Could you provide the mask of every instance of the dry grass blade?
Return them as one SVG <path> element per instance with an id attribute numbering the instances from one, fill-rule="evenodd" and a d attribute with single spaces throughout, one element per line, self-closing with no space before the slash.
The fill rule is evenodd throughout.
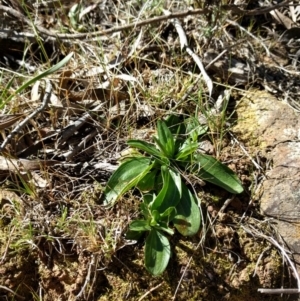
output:
<path id="1" fill-rule="evenodd" d="M 282 13 L 277 10 L 273 10 L 269 12 L 275 20 L 280 24 L 284 25 L 286 29 L 291 29 L 294 23 L 289 17 L 287 17 Z"/>
<path id="2" fill-rule="evenodd" d="M 258 292 L 268 294 L 273 294 L 271 295 L 276 294 L 299 294 L 299 290 L 297 289 L 286 289 L 282 288 L 278 289 L 271 289 L 262 288 L 258 289 Z"/>
<path id="3" fill-rule="evenodd" d="M 288 253 L 290 252 L 286 250 L 284 246 L 283 246 L 275 239 L 271 236 L 267 236 L 266 234 L 262 233 L 256 229 L 252 226 L 246 226 L 242 225 L 242 228 L 248 233 L 252 235 L 254 235 L 258 237 L 261 237 L 272 243 L 281 253 L 284 258 L 286 259 L 290 266 L 290 267 L 292 270 L 297 281 L 298 291 L 299 293 L 300 291 L 300 277 L 298 273 L 297 269 L 294 262 L 293 263 Z"/>
<path id="4" fill-rule="evenodd" d="M 15 127 L 5 140 L 3 142 L 0 147 L 0 152 L 2 152 L 7 144 L 13 137 L 14 136 L 21 131 L 29 121 L 31 119 L 38 114 L 44 110 L 48 104 L 50 100 L 52 88 L 51 82 L 48 80 L 46 80 L 46 86 L 44 98 L 41 106 L 39 107 L 33 112 L 29 115 L 16 127 Z"/>
<path id="5" fill-rule="evenodd" d="M 21 300 L 25 300 L 25 297 L 21 296 L 12 290 L 4 286 L 0 285 L 0 289 L 5 290 L 11 293 L 15 296 L 21 299 Z"/>
<path id="6" fill-rule="evenodd" d="M 191 56 L 199 68 L 201 73 L 208 88 L 209 92 L 209 96 L 211 97 L 213 89 L 213 83 L 206 71 L 198 55 L 196 55 L 188 45 L 187 38 L 182 26 L 179 20 L 177 19 L 173 19 L 172 21 L 180 39 L 181 49 L 185 49 L 187 53 Z M 164 10 L 165 15 L 169 15 L 172 13 L 168 12 L 170 11 Z"/>
<path id="7" fill-rule="evenodd" d="M 5 171 L 19 172 L 21 170 L 38 170 L 42 168 L 42 167 L 53 166 L 61 163 L 60 161 L 52 160 L 43 160 L 45 161 L 37 160 L 16 159 L 0 156 L 0 170 Z"/>
<path id="8" fill-rule="evenodd" d="M 0 130 L 4 130 L 12 126 L 13 125 L 18 121 L 26 115 L 21 113 L 20 114 L 4 115 L 0 115 Z"/>
<path id="9" fill-rule="evenodd" d="M 298 13 L 294 10 L 286 14 L 289 5 L 295 9 L 297 5 L 288 1 L 282 1 L 274 6 L 268 3 L 263 7 L 256 1 L 142 1 L 135 0 L 75 1 L 22 1 L 7 0 L 0 4 L 0 14 L 7 29 L 0 30 L 3 46 L 0 51 L 2 103 L 0 149 L 4 151 L 0 159 L 0 282 L 1 298 L 19 299 L 15 292 L 29 300 L 147 300 L 214 300 L 227 299 L 242 300 L 261 300 L 261 294 L 257 292 L 257 287 L 289 287 L 294 279 L 290 269 L 285 269 L 279 248 L 273 241 L 265 239 L 270 233 L 277 238 L 275 231 L 264 217 L 252 218 L 258 215 L 259 199 L 269 162 L 262 152 L 253 153 L 247 139 L 243 139 L 232 125 L 239 122 L 238 106 L 246 89 L 253 87 L 258 90 L 271 86 L 280 98 L 285 92 L 297 103 L 300 89 L 298 69 L 297 45 L 286 45 L 286 40 L 280 39 L 283 28 L 275 25 L 269 12 L 277 10 L 294 21 Z M 192 238 L 180 237 L 176 231 L 169 237 L 173 253 L 166 274 L 153 278 L 143 267 L 142 243 L 125 239 L 131 221 L 140 218 L 141 192 L 137 189 L 126 194 L 113 208 L 107 209 L 103 205 L 105 187 L 111 174 L 116 171 L 121 161 L 140 154 L 128 149 L 126 141 L 138 139 L 151 144 L 157 120 L 169 121 L 171 131 L 183 122 L 194 144 L 200 144 L 196 151 L 217 157 L 237 173 L 243 184 L 246 193 L 234 195 L 200 181 L 184 170 L 184 180 L 198 197 L 203 223 L 199 232 Z M 284 63 L 271 61 L 278 58 L 277 48 L 283 49 Z M 66 57 L 67 68 L 57 64 L 71 50 L 75 53 Z M 178 138 L 186 138 L 178 127 Z M 46 83 L 40 78 L 49 80 L 52 88 Z M 241 4 L 221 5 L 226 2 Z M 292 57 L 295 65 L 289 65 Z"/>
<path id="10" fill-rule="evenodd" d="M 300 9 L 300 5 L 296 5 L 296 6 L 291 5 L 290 8 L 291 17 L 293 21 L 293 22 L 297 23 L 295 22 L 299 21 Z"/>

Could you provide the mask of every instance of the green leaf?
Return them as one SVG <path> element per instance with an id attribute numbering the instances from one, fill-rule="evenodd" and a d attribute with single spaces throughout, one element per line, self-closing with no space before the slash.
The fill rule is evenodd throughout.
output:
<path id="1" fill-rule="evenodd" d="M 197 169 L 194 167 L 192 168 L 194 172 L 196 172 L 199 177 L 204 180 L 219 186 L 231 193 L 237 194 L 243 192 L 243 187 L 239 179 L 235 173 L 229 168 L 211 156 L 203 154 L 196 154 L 194 157 L 198 164 Z"/>
<path id="2" fill-rule="evenodd" d="M 149 208 L 147 203 L 143 202 L 140 204 L 140 207 L 141 211 L 145 218 L 146 219 L 148 219 L 150 217 L 150 213 Z"/>
<path id="3" fill-rule="evenodd" d="M 132 222 L 131 223 L 129 226 L 130 231 L 139 231 L 137 232 L 145 231 L 149 231 L 151 230 L 151 226 L 150 226 L 148 221 L 144 220 L 136 220 Z"/>
<path id="4" fill-rule="evenodd" d="M 140 150 L 144 151 L 148 154 L 156 157 L 159 158 L 163 155 L 155 146 L 154 144 L 151 144 L 147 142 L 139 140 L 128 140 L 127 143 L 130 147 L 139 149 Z"/>
<path id="5" fill-rule="evenodd" d="M 182 185 L 182 197 L 176 208 L 177 213 L 174 218 L 173 221 L 175 227 L 182 235 L 186 236 L 190 236 L 195 235 L 198 231 L 200 227 L 201 219 L 200 210 L 197 204 L 196 205 L 196 200 L 194 196 L 185 185 Z"/>
<path id="6" fill-rule="evenodd" d="M 144 203 L 141 204 L 146 204 L 148 207 L 150 203 L 153 202 L 156 197 L 155 193 L 147 193 L 143 195 L 143 197 Z"/>
<path id="7" fill-rule="evenodd" d="M 165 156 L 169 158 L 173 158 L 175 151 L 175 145 L 174 138 L 171 132 L 167 126 L 164 121 L 158 121 L 157 124 L 158 140 L 155 136 L 154 139 L 155 141 L 161 150 L 165 155 Z"/>
<path id="8" fill-rule="evenodd" d="M 152 137 L 159 149 L 160 149 L 162 157 L 160 158 L 169 158 L 169 157 L 166 152 L 165 147 L 165 145 L 156 137 L 154 136 Z"/>
<path id="9" fill-rule="evenodd" d="M 171 253 L 170 244 L 167 237 L 162 234 L 158 231 L 154 229 L 152 229 L 146 239 L 145 248 L 145 267 L 151 274 L 155 276 L 159 275 L 164 272 L 168 264 L 170 257 Z"/>
<path id="10" fill-rule="evenodd" d="M 175 150 L 174 154 L 178 153 L 178 151 L 184 142 L 186 138 L 186 126 L 184 122 L 176 115 L 170 115 L 166 120 L 166 124 L 167 126 L 170 130 L 174 138 L 175 146 Z"/>
<path id="11" fill-rule="evenodd" d="M 119 198 L 123 194 L 136 185 L 151 169 L 153 165 L 151 158 L 139 157 L 135 157 L 127 160 L 119 166 L 117 170 L 113 173 L 107 184 L 105 191 L 105 196 L 104 205 L 112 206 Z"/>
<path id="12" fill-rule="evenodd" d="M 160 169 L 156 177 L 155 185 L 154 190 L 155 191 L 159 192 L 162 189 L 163 185 L 163 179 L 161 171 L 161 166 L 163 165 L 159 165 L 159 169 Z"/>
<path id="13" fill-rule="evenodd" d="M 168 208 L 173 206 L 176 207 L 176 206 L 180 200 L 181 194 L 181 181 L 180 174 L 173 171 L 169 169 L 165 166 L 161 166 L 161 171 L 163 179 L 163 186 L 159 193 L 155 199 L 150 205 L 151 211 L 153 210 L 157 210 L 161 213 L 162 213 Z"/>
<path id="14" fill-rule="evenodd" d="M 65 57 L 65 58 L 55 65 L 47 70 L 39 74 L 25 83 L 20 87 L 11 95 L 9 96 L 5 102 L 6 103 L 7 103 L 16 95 L 28 87 L 32 84 L 41 79 L 55 72 L 65 65 L 65 64 L 69 62 L 69 61 L 73 55 L 73 52 L 72 52 Z"/>
<path id="15" fill-rule="evenodd" d="M 153 201 L 156 197 L 155 193 L 145 193 L 144 195 L 143 193 L 143 198 L 144 202 L 141 204 L 146 204 L 148 206 L 152 201 L 153 203 Z"/>
<path id="16" fill-rule="evenodd" d="M 172 235 L 174 234 L 174 230 L 168 227 L 168 224 L 166 222 L 162 222 L 158 225 L 154 226 L 154 228 L 160 231 L 166 232 L 167 234 Z"/>
<path id="17" fill-rule="evenodd" d="M 169 168 L 169 172 L 176 186 L 177 190 L 179 194 L 179 199 L 181 198 L 182 192 L 182 181 L 180 173 L 176 170 L 174 171 L 170 169 Z"/>
<path id="18" fill-rule="evenodd" d="M 140 191 L 145 192 L 153 190 L 155 188 L 155 184 L 157 179 L 156 176 L 158 172 L 157 170 L 153 170 L 149 172 L 137 183 L 137 187 Z"/>
<path id="19" fill-rule="evenodd" d="M 152 210 L 151 213 L 151 219 L 150 224 L 151 226 L 155 226 L 159 224 L 160 220 L 160 213 L 156 210 Z"/>
<path id="20" fill-rule="evenodd" d="M 13 74 L 10 79 L 8 83 L 7 83 L 5 87 L 2 87 L 0 97 L 0 109 L 3 108 L 7 101 L 8 96 L 7 96 L 13 83 L 15 79 L 15 75 Z M 1 77 L 0 81 L 1 81 L 3 73 L 2 75 L 1 73 Z"/>
<path id="21" fill-rule="evenodd" d="M 136 241 L 140 239 L 145 232 L 143 231 L 134 231 L 128 230 L 125 235 L 125 239 L 130 240 L 136 240 Z"/>
<path id="22" fill-rule="evenodd" d="M 186 141 L 179 150 L 179 151 L 176 156 L 176 160 L 180 160 L 184 161 L 188 159 L 188 157 L 196 151 L 198 147 L 198 142 L 192 142 L 188 140 L 186 140 Z"/>
<path id="23" fill-rule="evenodd" d="M 191 117 L 189 118 L 185 120 L 186 128 L 186 134 L 190 136 L 191 137 L 193 141 L 197 141 L 199 136 L 201 136 L 207 132 L 209 126 L 201 124 L 198 119 L 199 118 Z"/>
<path id="24" fill-rule="evenodd" d="M 161 215 L 162 220 L 163 218 L 167 218 L 167 222 L 170 222 L 175 216 L 177 212 L 175 207 L 171 207 L 167 208 Z"/>
<path id="25" fill-rule="evenodd" d="M 70 22 L 73 28 L 76 29 L 78 28 L 79 15 L 82 9 L 82 5 L 80 4 L 74 4 L 69 11 L 68 16 L 70 20 Z"/>
<path id="26" fill-rule="evenodd" d="M 173 135 L 177 136 L 178 135 L 182 135 L 186 134 L 186 130 L 184 122 L 182 122 L 181 118 L 177 115 L 169 115 L 166 120 L 165 122 L 167 126 Z"/>

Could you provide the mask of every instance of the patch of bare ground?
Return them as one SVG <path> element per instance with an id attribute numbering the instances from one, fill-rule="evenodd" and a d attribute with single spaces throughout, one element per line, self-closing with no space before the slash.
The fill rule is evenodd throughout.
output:
<path id="1" fill-rule="evenodd" d="M 236 121 L 235 104 L 247 88 L 254 86 L 258 89 L 267 89 L 297 108 L 296 94 L 299 80 L 294 67 L 295 57 L 294 44 L 277 38 L 287 28 L 270 14 L 275 8 L 291 19 L 286 6 L 270 8 L 271 4 L 259 8 L 257 1 L 106 1 L 29 1 L 21 6 L 18 1 L 7 0 L 0 3 L 0 132 L 0 300 L 59 300 L 63 301 L 148 300 L 283 300 L 289 298 L 266 295 L 257 292 L 258 288 L 296 288 L 295 278 L 278 247 L 267 238 L 271 237 L 283 244 L 272 221 L 260 215 L 258 192 L 266 170 L 270 167 L 266 159 L 260 155 L 249 154 L 237 133 L 232 132 L 232 126 Z M 221 189 L 186 176 L 200 198 L 203 223 L 196 237 L 186 238 L 176 233 L 170 240 L 172 251 L 170 263 L 162 276 L 152 277 L 144 267 L 144 240 L 128 241 L 125 236 L 129 223 L 139 216 L 140 195 L 138 191 L 129 192 L 112 208 L 103 207 L 103 187 L 127 150 L 126 139 L 139 138 L 149 142 L 155 130 L 156 120 L 177 113 L 182 119 L 193 115 L 209 128 L 199 143 L 201 151 L 214 156 L 234 170 L 242 181 L 246 191 L 240 195 L 233 195 Z M 173 18 L 179 18 L 194 57 L 181 45 Z M 37 75 L 51 68 L 72 52 L 72 57 L 64 66 L 38 79 Z M 205 81 L 201 77 L 201 64 L 197 63 L 197 57 L 201 60 L 208 73 Z M 213 80 L 213 90 L 209 89 L 208 77 Z M 278 64 L 283 55 L 286 60 L 284 66 Z M 24 86 L 30 79 L 36 79 Z"/>

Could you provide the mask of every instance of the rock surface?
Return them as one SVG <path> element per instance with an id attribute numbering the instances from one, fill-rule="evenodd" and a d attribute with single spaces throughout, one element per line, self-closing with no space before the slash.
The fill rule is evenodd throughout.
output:
<path id="1" fill-rule="evenodd" d="M 234 131 L 238 136 L 240 141 L 245 144 L 250 155 L 254 157 L 259 152 L 264 156 L 271 165 L 266 174 L 260 192 L 260 206 L 262 215 L 275 218 L 279 233 L 283 238 L 294 254 L 295 262 L 300 262 L 300 246 L 300 136 L 300 113 L 296 112 L 286 104 L 277 100 L 275 97 L 266 92 L 250 92 L 237 104 L 236 110 L 238 119 L 237 126 L 235 126 Z M 300 264 L 297 265 L 298 272 L 300 275 Z"/>

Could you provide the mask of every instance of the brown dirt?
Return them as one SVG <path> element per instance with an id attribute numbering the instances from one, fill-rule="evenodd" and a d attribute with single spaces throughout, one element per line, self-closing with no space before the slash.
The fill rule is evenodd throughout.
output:
<path id="1" fill-rule="evenodd" d="M 192 58 L 180 49 L 177 32 L 168 20 L 158 24 L 145 26 L 145 32 L 134 55 L 127 57 L 141 29 L 125 30 L 96 41 L 90 39 L 61 43 L 45 40 L 43 52 L 34 37 L 30 48 L 25 40 L 12 43 L 0 41 L 0 62 L 4 68 L 0 86 L 8 95 L 1 95 L 1 101 L 20 86 L 21 80 L 17 77 L 12 84 L 13 89 L 5 90 L 12 76 L 8 70 L 24 74 L 30 78 L 34 76 L 9 55 L 21 60 L 26 49 L 25 61 L 44 70 L 46 61 L 51 66 L 71 51 L 75 53 L 74 58 L 60 73 L 52 74 L 53 92 L 52 106 L 35 116 L 6 146 L 1 155 L 5 162 L 15 160 L 17 168 L 0 170 L 0 300 L 14 300 L 107 301 L 120 300 L 139 301 L 180 300 L 198 301 L 229 300 L 233 301 L 284 300 L 289 297 L 263 295 L 257 292 L 258 288 L 296 287 L 291 271 L 282 262 L 282 255 L 265 237 L 278 237 L 274 225 L 260 215 L 257 195 L 262 175 L 269 167 L 267 160 L 261 153 L 256 154 L 264 171 L 258 171 L 236 141 L 246 142 L 251 140 L 251 133 L 245 138 L 234 132 L 235 141 L 229 133 L 236 119 L 235 104 L 241 97 L 243 91 L 253 85 L 260 90 L 265 79 L 249 77 L 244 64 L 242 75 L 221 68 L 229 67 L 227 60 L 220 69 L 215 63 L 208 71 L 215 81 L 213 94 L 210 99 L 205 83 L 198 80 L 199 71 Z M 139 216 L 139 194 L 135 191 L 128 193 L 112 208 L 103 208 L 101 196 L 111 170 L 95 167 L 99 163 L 116 166 L 121 153 L 126 147 L 125 141 L 138 133 L 143 133 L 142 139 L 150 141 L 157 120 L 169 114 L 203 117 L 213 107 L 211 100 L 217 100 L 224 87 L 233 89 L 227 109 L 208 122 L 209 130 L 203 139 L 207 146 L 207 153 L 212 154 L 236 172 L 245 187 L 245 192 L 235 197 L 223 211 L 222 206 L 232 195 L 219 188 L 191 179 L 201 201 L 203 224 L 198 234 L 192 238 L 185 238 L 176 234 L 170 238 L 173 253 L 167 269 L 160 277 L 152 277 L 144 267 L 143 239 L 135 244 L 124 239 L 130 221 Z M 236 15 L 223 11 L 215 1 L 195 1 L 194 8 L 203 7 L 211 10 L 207 16 L 189 17 L 183 23 L 192 48 L 202 58 L 211 50 L 220 53 L 220 45 L 230 45 L 228 56 L 235 63 L 241 61 L 256 64 L 262 46 L 248 37 L 239 39 L 238 29 L 226 22 L 226 18 L 236 19 Z M 125 1 L 110 0 L 106 7 L 93 11 L 82 19 L 83 30 L 89 32 L 121 25 L 128 20 L 153 18 L 162 11 L 154 5 L 141 16 L 137 16 L 142 9 L 139 0 L 129 7 Z M 76 32 L 82 29 L 72 27 L 66 12 L 73 6 L 69 2 L 50 9 L 31 0 L 24 16 L 38 17 L 39 24 L 50 30 Z M 39 106 L 40 99 L 32 101 L 37 92 L 28 88 L 6 105 L 1 107 L 4 116 L 23 113 L 27 116 Z M 264 29 L 267 23 L 271 27 L 272 19 L 265 14 L 254 20 L 249 16 L 240 16 L 239 23 L 246 28 L 255 25 L 252 32 L 268 37 L 269 32 Z M 33 32 L 23 19 L 9 16 L 6 20 L 9 27 L 22 32 Z M 62 142 L 67 130 L 87 112 L 91 112 L 87 121 Z M 186 2 L 166 1 L 164 7 L 175 11 L 188 9 Z M 104 62 L 110 68 L 107 72 L 86 76 L 96 67 L 103 66 Z M 105 62 L 115 60 L 117 51 L 121 53 L 123 62 L 115 68 Z M 6 0 L 4 5 L 22 12 L 17 2 Z M 24 168 L 25 164 L 37 160 L 39 169 Z M 245 9 L 255 8 L 258 1 L 248 1 Z M 69 88 L 60 86 L 68 73 Z M 140 84 L 135 86 L 132 78 L 124 80 L 124 75 L 131 75 Z M 6 137 L 14 126 L 3 127 Z M 93 112 L 89 111 L 102 103 L 106 104 Z M 81 1 L 88 7 L 92 1 Z M 108 82 L 108 86 L 104 90 L 101 85 Z M 81 96 L 72 100 L 72 95 Z M 0 118 L 1 127 L 5 122 Z"/>

